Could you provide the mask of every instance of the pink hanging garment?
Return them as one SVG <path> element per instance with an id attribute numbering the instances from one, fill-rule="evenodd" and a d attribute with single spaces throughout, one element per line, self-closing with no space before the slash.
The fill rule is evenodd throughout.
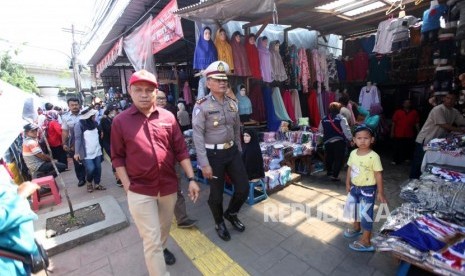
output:
<path id="1" fill-rule="evenodd" d="M 301 81 L 302 85 L 302 92 L 304 93 L 308 93 L 308 85 L 310 78 L 310 74 L 308 60 L 307 56 L 306 51 L 304 48 L 300 48 L 298 54 L 299 65 L 300 69 L 299 80 Z"/>
<path id="2" fill-rule="evenodd" d="M 191 105 L 193 103 L 191 91 L 190 87 L 188 82 L 186 81 L 183 88 L 183 97 L 187 105 Z"/>

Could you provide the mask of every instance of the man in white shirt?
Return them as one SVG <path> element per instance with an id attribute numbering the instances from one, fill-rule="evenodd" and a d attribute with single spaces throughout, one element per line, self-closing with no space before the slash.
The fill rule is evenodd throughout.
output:
<path id="1" fill-rule="evenodd" d="M 421 174 L 421 165 L 424 155 L 423 145 L 425 145 L 434 138 L 438 138 L 443 136 L 450 132 L 460 132 L 464 133 L 465 119 L 455 108 L 453 108 L 457 100 L 456 96 L 453 92 L 449 92 L 443 99 L 443 103 L 435 107 L 431 110 L 425 123 L 416 138 L 415 150 L 410 175 L 411 180 L 412 178 L 418 179 Z M 455 127 L 454 124 L 463 127 Z"/>

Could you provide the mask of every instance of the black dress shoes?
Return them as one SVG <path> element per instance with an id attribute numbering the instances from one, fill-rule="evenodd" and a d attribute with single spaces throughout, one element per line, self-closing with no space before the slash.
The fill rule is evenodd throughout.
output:
<path id="1" fill-rule="evenodd" d="M 229 241 L 231 238 L 229 231 L 228 231 L 224 222 L 221 222 L 215 226 L 215 229 L 218 235 L 221 239 L 225 241 Z"/>
<path id="2" fill-rule="evenodd" d="M 242 232 L 245 230 L 245 227 L 243 223 L 238 219 L 237 215 L 232 215 L 226 212 L 224 214 L 224 218 L 228 220 L 237 231 Z"/>
<path id="3" fill-rule="evenodd" d="M 80 182 L 79 180 L 78 187 L 81 187 L 85 185 L 86 183 L 86 181 L 82 180 Z"/>
<path id="4" fill-rule="evenodd" d="M 166 265 L 172 265 L 176 262 L 176 258 L 175 257 L 168 249 L 164 249 L 163 252 Z"/>

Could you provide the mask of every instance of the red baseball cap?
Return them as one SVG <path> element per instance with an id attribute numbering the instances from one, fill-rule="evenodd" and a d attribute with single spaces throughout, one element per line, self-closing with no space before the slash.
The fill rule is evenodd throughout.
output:
<path id="1" fill-rule="evenodd" d="M 137 82 L 145 81 L 154 85 L 158 88 L 158 83 L 156 77 L 151 73 L 146 70 L 142 69 L 134 73 L 133 74 L 130 79 L 129 84 L 130 86 Z"/>

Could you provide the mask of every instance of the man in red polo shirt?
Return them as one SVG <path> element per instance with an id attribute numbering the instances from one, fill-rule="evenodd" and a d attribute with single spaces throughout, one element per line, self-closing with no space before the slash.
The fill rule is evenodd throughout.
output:
<path id="1" fill-rule="evenodd" d="M 391 137 L 393 140 L 394 145 L 393 148 L 393 159 L 392 164 L 396 165 L 401 163 L 406 160 L 411 160 L 413 153 L 414 145 L 414 141 L 416 134 L 419 130 L 419 115 L 417 111 L 411 108 L 411 101 L 407 99 L 403 101 L 402 108 L 396 110 L 392 118 Z"/>
<path id="2" fill-rule="evenodd" d="M 166 264 L 171 265 L 175 263 L 175 257 L 166 247 L 166 242 L 168 237 L 177 197 L 177 189 L 178 181 L 175 170 L 175 162 L 178 161 L 189 179 L 189 197 L 195 202 L 199 195 L 199 185 L 195 182 L 193 169 L 182 133 L 173 114 L 162 108 L 157 108 L 156 99 L 158 84 L 154 75 L 145 70 L 139 70 L 132 75 L 129 84 L 129 93 L 133 101 L 133 105 L 118 115 L 113 121 L 111 136 L 111 148 L 112 162 L 127 193 L 129 209 L 143 241 L 145 260 L 150 275 L 167 275 Z"/>

